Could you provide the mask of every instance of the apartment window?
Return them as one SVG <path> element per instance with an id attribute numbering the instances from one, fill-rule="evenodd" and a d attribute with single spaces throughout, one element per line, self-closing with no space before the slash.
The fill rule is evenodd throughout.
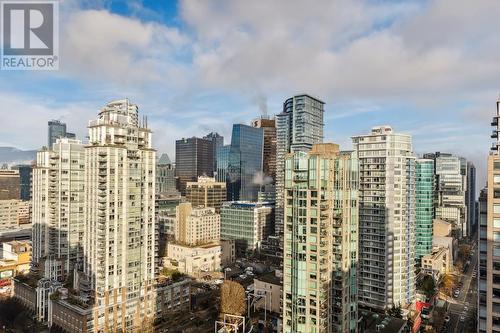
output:
<path id="1" fill-rule="evenodd" d="M 494 191 L 493 195 L 495 199 L 496 197 L 496 199 L 500 198 L 500 188 L 495 188 Z"/>
<path id="2" fill-rule="evenodd" d="M 494 184 L 500 184 L 500 175 L 494 175 Z"/>
<path id="3" fill-rule="evenodd" d="M 494 204 L 494 213 L 496 214 L 500 214 L 500 204 Z"/>
<path id="4" fill-rule="evenodd" d="M 494 161 L 493 166 L 494 166 L 494 170 L 500 170 L 500 161 Z"/>

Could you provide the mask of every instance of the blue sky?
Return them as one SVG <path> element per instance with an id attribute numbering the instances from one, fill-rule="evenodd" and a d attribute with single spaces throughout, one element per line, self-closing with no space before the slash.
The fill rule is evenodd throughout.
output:
<path id="1" fill-rule="evenodd" d="M 60 7 L 60 70 L 56 72 L 0 72 L 0 115 L 6 122 L 0 132 L 0 146 L 13 146 L 24 149 L 37 149 L 45 142 L 47 119 L 65 120 L 70 128 L 84 139 L 87 123 L 107 101 L 128 96 L 149 119 L 149 125 L 153 128 L 155 145 L 159 152 L 167 152 L 173 157 L 175 139 L 217 131 L 224 135 L 228 143 L 232 123 L 246 123 L 266 109 L 270 115 L 280 112 L 282 101 L 293 94 L 305 92 L 317 96 L 326 102 L 325 140 L 340 143 L 344 149 L 351 149 L 350 136 L 367 132 L 375 125 L 390 124 L 396 131 L 413 134 L 415 152 L 448 151 L 470 158 L 478 167 L 481 182 L 490 140 L 489 120 L 495 111 L 500 70 L 499 2 L 486 0 L 380 1 L 316 0 L 314 4 L 301 0 L 225 0 L 135 1 L 63 0 Z"/>

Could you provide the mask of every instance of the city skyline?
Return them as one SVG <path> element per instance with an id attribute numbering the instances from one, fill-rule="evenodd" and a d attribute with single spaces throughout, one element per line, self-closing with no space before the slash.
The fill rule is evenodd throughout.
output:
<path id="1" fill-rule="evenodd" d="M 337 18 L 338 24 L 319 34 L 316 26 L 299 34 L 296 29 L 316 16 L 320 25 L 326 20 L 318 9 L 302 10 L 299 3 L 276 2 L 263 13 L 256 4 L 243 11 L 242 1 L 218 6 L 191 1 L 172 1 L 161 6 L 150 1 L 127 3 L 74 2 L 62 3 L 61 66 L 59 73 L 34 73 L 30 75 L 4 71 L 0 79 L 2 110 L 0 114 L 9 124 L 0 137 L 0 145 L 28 149 L 37 149 L 45 136 L 44 125 L 48 119 L 61 119 L 82 139 L 85 134 L 85 121 L 106 101 L 127 97 L 139 104 L 149 117 L 158 150 L 173 156 L 175 139 L 193 135 L 202 136 L 214 129 L 229 139 L 232 123 L 248 123 L 266 108 L 269 115 L 279 113 L 284 99 L 297 93 L 308 92 L 325 100 L 325 142 L 336 142 L 348 149 L 350 136 L 364 133 L 374 125 L 389 124 L 402 133 L 413 134 L 417 154 L 432 150 L 433 146 L 471 159 L 478 169 L 478 184 L 484 184 L 487 130 L 492 101 L 498 96 L 493 84 L 500 70 L 494 62 L 500 52 L 490 17 L 498 4 L 485 1 L 452 3 L 446 1 L 397 3 L 390 7 L 387 2 L 350 4 L 335 3 L 346 17 L 358 12 L 355 20 Z M 88 37 L 99 24 L 111 31 L 90 43 Z M 86 48 L 106 50 L 102 57 L 88 60 Z M 302 54 L 312 48 L 317 49 L 309 66 L 303 63 Z M 416 34 L 416 28 L 425 24 L 427 30 L 438 29 L 441 34 Z M 219 17 L 227 29 L 221 29 L 202 17 Z M 284 61 L 279 64 L 265 56 L 275 49 Z M 128 79 L 118 75 L 123 65 L 131 68 Z M 258 14 L 274 18 L 263 25 Z M 132 63 L 125 55 L 140 52 Z M 252 52 L 245 53 L 248 43 L 257 45 Z M 276 13 L 291 13 L 296 22 Z M 467 121 L 468 136 L 460 135 Z M 331 5 L 324 3 L 322 12 L 328 12 Z M 296 50 L 297 56 L 289 55 L 288 48 Z M 461 21 L 471 30 L 460 28 Z M 237 66 L 247 61 L 250 66 Z M 16 114 L 9 110 L 24 110 Z M 311 72 L 304 76 L 305 67 Z M 223 73 L 222 66 L 229 66 Z"/>

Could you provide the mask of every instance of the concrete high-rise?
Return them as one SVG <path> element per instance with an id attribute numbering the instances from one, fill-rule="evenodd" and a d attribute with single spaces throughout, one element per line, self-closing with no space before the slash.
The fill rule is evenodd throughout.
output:
<path id="1" fill-rule="evenodd" d="M 188 182 L 186 189 L 186 200 L 191 203 L 195 207 L 210 207 L 215 208 L 216 213 L 219 213 L 223 202 L 226 201 L 226 182 L 217 182 L 214 178 L 208 177 L 204 177 L 200 176 L 196 182 Z"/>
<path id="2" fill-rule="evenodd" d="M 67 132 L 66 124 L 58 120 L 52 120 L 48 122 L 48 140 L 47 142 L 49 150 L 55 142 L 59 138 L 66 138 L 75 139 L 75 135 L 76 134 Z"/>
<path id="3" fill-rule="evenodd" d="M 287 333 L 332 332 L 357 333 L 358 309 L 357 295 L 358 227 L 358 164 L 355 152 L 340 152 L 338 145 L 329 143 L 313 145 L 309 153 L 299 152 L 288 155 L 285 161 L 285 227 L 283 273 L 283 332 Z"/>
<path id="4" fill-rule="evenodd" d="M 182 195 L 185 195 L 186 183 L 190 181 L 196 181 L 199 176 L 205 176 L 212 177 L 214 172 L 214 142 L 210 140 L 193 137 L 176 141 L 176 150 L 175 167 L 178 184 L 178 189 Z"/>
<path id="5" fill-rule="evenodd" d="M 73 268 L 82 267 L 84 258 L 83 249 L 83 244 L 85 228 L 85 193 L 84 189 L 85 155 L 84 146 L 80 140 L 60 138 L 49 149 L 45 147 L 37 153 L 36 165 L 33 170 L 33 197 L 32 201 L 33 245 L 32 257 L 34 265 L 42 269 L 48 259 L 52 261 L 50 265 L 59 265 L 63 268 L 57 272 L 44 271 L 44 276 L 51 279 L 62 281 L 69 275 Z"/>
<path id="6" fill-rule="evenodd" d="M 490 154 L 487 160 L 487 188 L 482 191 L 479 198 L 479 239 L 478 248 L 479 254 L 478 297 L 478 327 L 477 331 L 481 333 L 491 333 L 500 331 L 500 305 L 498 301 L 500 298 L 500 274 L 496 274 L 500 269 L 500 134 L 500 97 L 496 103 L 496 112 L 491 123 L 493 130 L 491 137 L 496 140 L 492 145 Z"/>
<path id="7" fill-rule="evenodd" d="M 312 145 L 323 141 L 323 128 L 324 102 L 307 94 L 292 96 L 284 102 L 282 112 L 275 117 L 276 125 L 277 146 L 276 159 L 276 208 L 275 231 L 277 235 L 283 234 L 283 225 L 284 217 L 283 213 L 284 201 L 284 172 L 285 168 L 284 163 L 285 158 L 288 153 L 299 151 L 307 151 L 311 149 Z"/>
<path id="8" fill-rule="evenodd" d="M 430 159 L 417 159 L 415 167 L 416 183 L 416 209 L 415 213 L 416 229 L 416 238 L 415 242 L 416 246 L 416 262 L 417 266 L 421 266 L 421 258 L 432 253 L 433 229 L 434 205 L 434 161 Z"/>
<path id="9" fill-rule="evenodd" d="M 93 323 L 95 331 L 120 331 L 129 332 L 139 330 L 144 323 L 153 319 L 155 312 L 155 256 L 157 249 L 155 230 L 155 151 L 152 147 L 152 132 L 139 119 L 138 107 L 125 99 L 108 103 L 99 113 L 97 119 L 88 123 L 89 145 L 85 147 L 85 233 L 84 247 L 85 259 L 84 271 L 89 279 L 95 302 L 93 314 Z"/>
<path id="10" fill-rule="evenodd" d="M 354 148 L 358 154 L 360 170 L 359 257 L 360 269 L 358 277 L 359 285 L 359 303 L 369 307 L 383 309 L 399 306 L 405 307 L 414 301 L 415 293 L 415 159 L 412 150 L 412 139 L 410 135 L 395 133 L 390 126 L 373 127 L 371 133 L 352 137 Z"/>
<path id="11" fill-rule="evenodd" d="M 234 124 L 233 126 L 229 156 L 227 177 L 226 181 L 227 185 L 227 199 L 230 201 L 256 201 L 258 197 L 258 193 L 261 185 L 258 179 L 263 177 L 262 173 L 263 153 L 263 130 L 260 128 L 255 128 L 247 125 L 239 124 Z"/>

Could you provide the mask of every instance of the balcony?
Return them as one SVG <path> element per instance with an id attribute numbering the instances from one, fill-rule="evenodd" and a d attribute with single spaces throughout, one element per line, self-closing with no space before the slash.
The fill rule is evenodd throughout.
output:
<path id="1" fill-rule="evenodd" d="M 494 117 L 493 118 L 491 124 L 491 126 L 497 126 L 498 124 L 498 118 L 500 117 L 496 116 Z"/>
<path id="2" fill-rule="evenodd" d="M 491 138 L 498 138 L 498 131 L 497 130 L 493 130 L 491 136 Z"/>

